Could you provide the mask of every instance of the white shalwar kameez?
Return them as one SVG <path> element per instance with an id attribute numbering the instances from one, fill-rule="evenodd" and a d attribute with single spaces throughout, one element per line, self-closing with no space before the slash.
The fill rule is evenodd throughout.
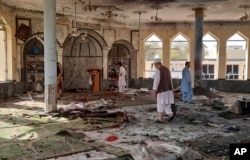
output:
<path id="1" fill-rule="evenodd" d="M 124 89 L 126 85 L 125 74 L 126 76 L 126 71 L 124 67 L 122 65 L 119 69 L 119 78 L 118 83 L 119 91 L 120 93 L 124 92 Z"/>
<path id="2" fill-rule="evenodd" d="M 157 94 L 157 112 L 164 112 L 168 115 L 171 115 L 173 113 L 171 108 L 171 104 L 174 104 L 174 95 L 172 90 L 170 90 L 168 91 L 162 92 Z M 154 81 L 153 86 L 153 90 L 156 90 L 157 91 L 160 81 L 160 70 L 158 69 L 156 69 Z"/>

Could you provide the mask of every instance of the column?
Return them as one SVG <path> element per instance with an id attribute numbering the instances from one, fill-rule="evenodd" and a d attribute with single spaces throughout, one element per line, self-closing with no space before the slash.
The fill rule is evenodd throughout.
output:
<path id="1" fill-rule="evenodd" d="M 46 113 L 57 110 L 57 106 L 56 97 L 57 99 L 56 93 L 56 89 L 57 69 L 57 62 L 56 41 L 56 0 L 44 0 L 44 58 L 45 78 L 45 111 Z"/>
<path id="2" fill-rule="evenodd" d="M 170 68 L 170 39 L 164 39 L 163 42 L 163 65 L 167 66 L 166 67 Z"/>
<path id="3" fill-rule="evenodd" d="M 227 54 L 226 51 L 226 44 L 227 40 L 224 38 L 219 37 L 219 47 L 218 62 L 218 80 L 225 80 L 226 68 L 227 55 L 225 54 Z"/>
<path id="4" fill-rule="evenodd" d="M 250 80 L 250 68 L 249 70 L 250 64 L 250 41 L 248 41 L 248 43 L 247 47 L 248 45 L 247 49 L 248 47 L 247 52 L 247 56 L 246 60 L 247 58 L 246 63 L 245 71 L 246 73 L 246 78 L 249 82 Z"/>
<path id="5" fill-rule="evenodd" d="M 106 47 L 104 48 L 103 49 L 103 79 L 107 80 L 108 78 L 108 64 L 109 66 L 108 61 L 108 53 L 111 48 L 112 47 Z"/>
<path id="6" fill-rule="evenodd" d="M 204 12 L 204 8 L 196 8 L 192 9 L 195 11 L 195 44 L 194 63 L 194 87 L 197 87 L 201 85 L 201 81 L 202 73 L 201 75 L 202 61 L 202 50 L 203 28 L 203 22 Z"/>
<path id="7" fill-rule="evenodd" d="M 5 24 L 3 23 L 1 15 L 0 16 L 0 81 L 6 82 L 8 78 L 7 77 L 7 50 L 6 46 L 7 48 L 6 39 L 6 33 Z"/>

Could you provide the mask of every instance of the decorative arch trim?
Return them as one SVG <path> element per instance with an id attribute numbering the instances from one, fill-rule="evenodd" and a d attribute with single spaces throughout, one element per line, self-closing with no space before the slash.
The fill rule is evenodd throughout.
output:
<path id="1" fill-rule="evenodd" d="M 145 41 L 147 41 L 150 37 L 154 35 L 158 37 L 162 42 L 163 40 L 163 38 L 158 34 L 154 32 L 151 33 L 147 36 L 146 37 L 144 40 Z"/>
<path id="2" fill-rule="evenodd" d="M 28 37 L 24 44 L 25 45 L 31 40 L 35 38 L 38 40 L 44 45 L 44 33 L 42 32 L 38 32 L 31 34 L 30 37 Z M 56 39 L 57 46 L 58 44 L 61 48 L 62 46 L 58 40 Z"/>
<path id="3" fill-rule="evenodd" d="M 136 51 L 132 44 L 128 41 L 123 39 L 119 40 L 118 40 L 113 43 L 112 46 L 117 44 L 121 44 L 125 46 L 129 51 L 129 53 L 136 53 Z"/>
<path id="4" fill-rule="evenodd" d="M 207 32 L 203 35 L 203 37 L 207 34 L 208 34 L 214 38 L 217 42 L 219 42 L 219 38 L 209 31 Z"/>
<path id="5" fill-rule="evenodd" d="M 190 38 L 181 32 L 180 32 L 176 34 L 171 38 L 170 37 L 170 42 L 174 40 L 173 39 L 177 37 L 178 35 L 182 35 L 183 37 L 187 39 L 187 41 L 191 42 L 190 41 Z"/>
<path id="6" fill-rule="evenodd" d="M 79 35 L 84 34 L 86 30 L 87 30 L 87 35 L 91 36 L 92 37 L 97 40 L 97 41 L 103 49 L 105 46 L 106 48 L 107 44 L 103 37 L 97 32 L 93 30 L 89 29 L 79 29 L 79 31 L 78 29 Z M 63 41 L 63 46 L 70 40 L 71 40 L 72 35 L 70 33 L 66 38 L 64 42 Z"/>
<path id="7" fill-rule="evenodd" d="M 241 37 L 247 41 L 250 40 L 246 37 L 248 36 L 246 36 L 242 33 L 239 31 L 236 32 L 232 34 L 232 35 L 227 38 L 227 42 L 229 39 L 229 38 L 236 34 L 240 35 Z"/>

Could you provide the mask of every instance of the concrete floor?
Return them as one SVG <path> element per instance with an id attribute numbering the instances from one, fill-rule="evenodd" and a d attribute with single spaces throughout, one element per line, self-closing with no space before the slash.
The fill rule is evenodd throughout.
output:
<path id="1" fill-rule="evenodd" d="M 173 155 L 182 157 L 182 159 L 206 159 L 210 160 L 229 159 L 229 144 L 234 143 L 245 142 L 250 141 L 250 126 L 248 125 L 250 120 L 250 115 L 240 116 L 237 118 L 227 119 L 218 115 L 221 113 L 228 113 L 230 107 L 238 99 L 249 97 L 249 94 L 238 94 L 218 93 L 224 97 L 216 100 L 224 101 L 224 106 L 230 106 L 220 108 L 213 106 L 213 100 L 203 100 L 204 96 L 194 97 L 195 100 L 193 104 L 186 104 L 179 101 L 176 102 L 178 109 L 178 115 L 172 122 L 168 122 L 166 116 L 166 122 L 162 124 L 153 123 L 157 116 L 155 104 L 148 105 L 130 106 L 116 109 L 120 111 L 126 111 L 129 116 L 130 122 L 118 128 L 114 128 L 89 132 L 85 132 L 85 134 L 92 138 L 102 142 L 110 144 L 114 146 L 130 150 L 133 157 L 139 160 L 145 158 L 147 154 L 142 154 L 144 149 L 149 149 L 153 152 L 148 152 L 148 155 L 159 155 L 152 159 L 170 159 Z M 172 152 L 169 154 L 164 153 L 160 156 L 154 149 L 160 150 L 159 147 Z M 117 136 L 118 140 L 111 142 L 105 141 L 105 138 L 112 135 Z M 92 154 L 93 159 L 103 158 L 106 156 L 99 157 Z M 78 159 L 70 156 L 60 159 Z M 179 150 L 172 151 L 176 146 Z M 87 153 L 83 153 L 80 157 L 85 155 Z M 109 158 L 108 154 L 105 158 Z"/>
<path id="2" fill-rule="evenodd" d="M 129 151 L 134 158 L 138 160 L 143 160 L 150 157 L 152 160 L 165 159 L 167 160 L 178 157 L 189 160 L 198 159 L 205 159 L 212 160 L 229 159 L 229 143 L 250 142 L 250 126 L 248 125 L 250 120 L 250 115 L 236 116 L 233 114 L 229 115 L 230 120 L 220 116 L 230 110 L 230 106 L 238 99 L 243 98 L 248 98 L 250 94 L 240 94 L 218 93 L 223 96 L 223 98 L 214 100 L 204 100 L 204 97 L 195 97 L 196 100 L 191 104 L 186 104 L 177 100 L 176 103 L 178 110 L 177 117 L 172 122 L 168 122 L 166 116 L 166 122 L 162 124 L 155 123 L 154 121 L 157 117 L 156 104 L 140 104 L 135 106 L 130 104 L 130 106 L 123 105 L 123 106 L 109 109 L 109 112 L 120 111 L 127 112 L 129 119 L 129 123 L 125 123 L 117 127 L 83 132 L 88 136 L 96 141 L 111 145 L 118 148 L 122 148 Z M 113 159 L 116 157 L 114 154 L 96 150 L 92 150 L 90 151 L 57 158 L 55 159 L 68 160 L 91 159 L 95 160 L 102 159 Z M 117 137 L 117 140 L 111 141 L 107 141 L 107 137 L 112 136 Z M 224 102 L 224 105 L 216 106 L 217 101 Z M 128 99 L 123 99 L 124 105 L 132 97 L 127 97 Z M 147 95 L 149 98 L 150 94 Z"/>

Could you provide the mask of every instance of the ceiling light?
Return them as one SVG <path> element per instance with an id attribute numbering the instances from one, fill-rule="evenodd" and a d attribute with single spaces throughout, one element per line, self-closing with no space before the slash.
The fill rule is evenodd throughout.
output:
<path id="1" fill-rule="evenodd" d="M 163 8 L 159 6 L 154 6 L 151 8 L 156 9 L 156 15 L 155 16 L 151 16 L 151 19 L 156 21 L 157 22 L 163 21 L 162 20 L 162 18 L 158 17 L 158 13 L 159 9 Z"/>
<path id="2" fill-rule="evenodd" d="M 89 3 L 82 8 L 87 12 L 87 11 L 91 12 L 96 10 L 99 6 L 95 5 L 91 5 L 91 4 L 90 0 L 89 1 Z"/>
<path id="3" fill-rule="evenodd" d="M 77 37 L 78 36 L 79 36 L 77 27 L 76 24 L 77 26 L 76 19 L 76 7 L 77 1 L 73 2 L 75 3 L 75 12 L 73 24 L 73 30 L 71 36 Z"/>
<path id="4" fill-rule="evenodd" d="M 239 8 L 244 8 L 245 9 L 245 13 L 242 17 L 241 16 L 239 20 L 242 21 L 248 20 L 249 14 L 247 12 L 247 8 L 250 8 L 250 5 L 240 5 Z"/>

